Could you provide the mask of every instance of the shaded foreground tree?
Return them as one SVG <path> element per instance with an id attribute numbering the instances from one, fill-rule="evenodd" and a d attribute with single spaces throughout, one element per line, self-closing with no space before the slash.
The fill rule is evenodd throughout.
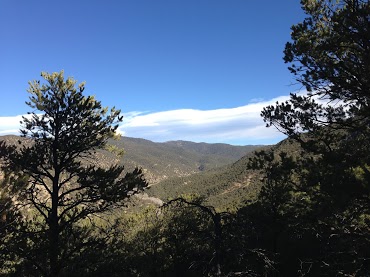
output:
<path id="1" fill-rule="evenodd" d="M 302 0 L 302 6 L 308 17 L 302 22 L 292 27 L 292 41 L 286 44 L 284 61 L 290 64 L 289 70 L 296 76 L 296 80 L 306 89 L 307 94 L 292 94 L 288 101 L 264 108 L 262 115 L 268 126 L 274 126 L 300 145 L 301 149 L 295 153 L 287 153 L 291 162 L 287 163 L 282 160 L 284 167 L 292 178 L 279 184 L 278 188 L 289 192 L 290 199 L 281 199 L 283 206 L 290 206 L 294 214 L 299 215 L 296 219 L 289 218 L 290 224 L 300 239 L 302 247 L 313 250 L 312 237 L 319 246 L 309 255 L 300 256 L 301 262 L 309 264 L 309 274 L 336 276 L 366 276 L 370 274 L 369 262 L 370 228 L 370 105 L 370 1 L 352 0 L 331 1 L 327 0 Z M 263 192 L 267 195 L 271 192 L 271 180 L 264 185 Z M 273 164 L 272 160 L 263 156 L 260 164 Z M 271 179 L 275 168 L 271 167 L 266 170 Z M 275 177 L 284 180 L 284 174 Z"/>
<path id="2" fill-rule="evenodd" d="M 45 73 L 40 74 L 47 82 L 34 81 L 29 83 L 30 101 L 25 103 L 32 109 L 28 116 L 23 117 L 21 133 L 28 140 L 19 140 L 20 146 L 7 145 L 4 141 L 0 145 L 0 153 L 7 182 L 8 190 L 12 192 L 18 206 L 23 208 L 24 215 L 31 220 L 24 222 L 24 228 L 19 227 L 18 236 L 26 237 L 33 244 L 31 248 L 45 251 L 48 263 L 42 265 L 42 260 L 25 254 L 19 258 L 29 261 L 33 270 L 37 269 L 37 275 L 58 276 L 68 264 L 70 259 L 81 254 L 84 247 L 90 247 L 94 245 L 93 237 L 96 232 L 87 228 L 94 220 L 94 216 L 108 211 L 124 203 L 125 199 L 147 186 L 140 169 L 123 174 L 124 166 L 108 165 L 104 168 L 99 168 L 94 165 L 96 151 L 105 147 L 108 139 L 114 136 L 121 118 L 119 110 L 105 108 L 93 97 L 83 95 L 84 83 L 77 85 L 73 78 L 64 79 L 63 71 L 51 74 Z"/>
<path id="3" fill-rule="evenodd" d="M 176 201 L 162 207 L 149 207 L 133 212 L 129 212 L 119 219 L 123 221 L 121 221 L 115 243 L 111 243 L 106 247 L 110 253 L 115 253 L 96 274 L 91 274 L 87 276 L 122 276 L 124 271 L 124 276 L 209 276 L 213 276 L 214 264 L 212 260 L 214 256 L 213 231 L 211 219 L 201 210 L 195 207 L 182 202 Z M 191 197 L 191 202 L 199 202 Z"/>
<path id="4" fill-rule="evenodd" d="M 297 81 L 303 85 L 308 92 L 306 96 L 291 94 L 291 99 L 286 102 L 264 108 L 262 115 L 269 126 L 274 126 L 292 138 L 299 139 L 301 132 L 309 132 L 307 136 L 313 136 L 322 140 L 323 148 L 329 148 L 333 140 L 350 138 L 347 133 L 333 131 L 340 129 L 348 130 L 356 139 L 360 139 L 369 129 L 370 106 L 370 76 L 370 1 L 352 0 L 331 1 L 323 0 L 303 0 L 302 4 L 305 11 L 309 16 L 303 22 L 292 27 L 292 41 L 286 44 L 284 60 L 292 65 L 288 68 L 295 76 Z M 359 161 L 364 162 L 364 155 L 359 155 Z"/>
<path id="5" fill-rule="evenodd" d="M 162 207 L 166 207 L 169 205 L 176 203 L 182 203 L 187 205 L 191 207 L 194 207 L 202 211 L 206 216 L 210 217 L 212 223 L 213 229 L 213 234 L 212 239 L 214 251 L 214 257 L 212 258 L 213 262 L 213 267 L 212 271 L 214 276 L 222 276 L 221 264 L 223 259 L 222 246 L 223 241 L 222 234 L 222 219 L 226 216 L 231 216 L 225 212 L 217 212 L 214 207 L 210 206 L 201 205 L 200 201 L 196 202 L 197 201 L 189 201 L 183 197 L 179 197 L 166 202 Z"/>
<path id="6" fill-rule="evenodd" d="M 12 239 L 11 234 L 16 231 L 17 223 L 21 216 L 19 212 L 16 208 L 5 187 L 2 186 L 0 181 L 0 266 L 0 276 L 12 273 L 12 261 L 14 261 L 15 257 L 12 252 L 8 251 L 7 245 L 11 242 Z"/>

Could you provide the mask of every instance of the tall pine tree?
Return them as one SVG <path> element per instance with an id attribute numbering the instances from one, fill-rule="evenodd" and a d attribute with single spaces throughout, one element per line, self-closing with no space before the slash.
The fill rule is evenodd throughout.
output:
<path id="1" fill-rule="evenodd" d="M 25 234 L 35 246 L 38 242 L 31 239 L 36 237 L 45 241 L 47 263 L 43 265 L 39 263 L 32 257 L 25 256 L 20 258 L 35 262 L 33 267 L 39 269 L 39 273 L 48 276 L 58 276 L 68 264 L 68 259 L 80 251 L 76 245 L 83 247 L 84 243 L 81 229 L 84 222 L 96 215 L 108 211 L 121 204 L 132 194 L 145 188 L 147 184 L 140 169 L 136 169 L 132 172 L 123 173 L 124 167 L 120 165 L 114 165 L 99 167 L 93 163 L 97 149 L 102 149 L 106 146 L 108 139 L 114 137 L 119 123 L 122 119 L 119 110 L 103 108 L 100 102 L 96 100 L 91 96 L 83 96 L 84 83 L 77 85 L 73 78 L 64 79 L 63 71 L 50 74 L 46 73 L 40 74 L 47 82 L 34 81 L 29 83 L 30 101 L 25 103 L 32 109 L 28 116 L 23 117 L 21 133 L 26 139 L 19 140 L 20 146 L 14 146 L 4 143 L 0 143 L 0 154 L 3 161 L 3 169 L 6 174 L 10 190 L 16 192 L 13 196 L 17 204 L 26 208 L 27 217 L 32 218 Z"/>

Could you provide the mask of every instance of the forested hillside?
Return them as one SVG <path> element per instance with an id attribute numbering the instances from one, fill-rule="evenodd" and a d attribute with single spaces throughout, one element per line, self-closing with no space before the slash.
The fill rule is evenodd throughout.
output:
<path id="1" fill-rule="evenodd" d="M 184 195 L 191 195 L 201 197 L 205 204 L 213 206 L 220 210 L 235 210 L 245 205 L 246 201 L 254 201 L 259 193 L 263 180 L 263 174 L 259 170 L 255 170 L 250 167 L 250 160 L 256 156 L 255 152 L 250 152 L 234 163 L 207 171 L 194 174 L 182 177 L 174 177 L 160 182 L 146 192 L 151 196 L 159 198 L 165 201 Z M 277 157 L 282 152 L 287 152 L 293 155 L 298 152 L 299 145 L 291 140 L 285 140 L 274 146 L 268 146 L 260 147 L 257 151 L 266 150 L 273 151 Z"/>
<path id="2" fill-rule="evenodd" d="M 224 144 L 215 144 L 199 143 L 180 141 L 157 143 L 142 139 L 123 137 L 118 141 L 113 140 L 109 142 L 115 145 L 119 148 L 124 148 L 124 153 L 121 162 L 129 167 L 138 166 L 144 169 L 145 175 L 150 184 L 154 184 L 170 177 L 187 176 L 191 174 L 211 169 L 229 164 L 234 162 L 248 153 L 258 148 L 260 146 L 236 146 Z"/>
<path id="3" fill-rule="evenodd" d="M 43 81 L 29 82 L 31 116 L 23 118 L 21 139 L 9 136 L 0 140 L 2 179 L 0 183 L 0 276 L 155 276 L 301 276 L 370 276 L 370 2 L 350 0 L 301 0 L 302 7 L 306 14 L 306 20 L 292 27 L 291 40 L 285 45 L 284 58 L 297 82 L 305 88 L 305 93 L 292 93 L 289 99 L 263 108 L 261 114 L 268 127 L 276 128 L 289 138 L 273 146 L 267 146 L 245 155 L 227 166 L 220 161 L 235 158 L 234 148 L 223 145 L 206 145 L 180 141 L 161 144 L 129 138 L 124 142 L 126 160 L 120 158 L 122 141 L 114 141 L 121 118 L 119 110 L 104 108 L 94 97 L 83 95 L 85 83 L 78 84 L 72 77 L 64 78 L 64 72 L 42 73 Z M 164 200 L 156 205 L 139 205 L 136 197 L 145 191 Z M 145 179 L 146 173 L 152 186 Z M 143 169 L 133 167 L 141 164 Z"/>
<path id="4" fill-rule="evenodd" d="M 152 185 L 171 177 L 178 177 L 187 176 L 199 172 L 205 171 L 233 163 L 245 155 L 260 147 L 252 145 L 248 146 L 236 146 L 224 144 L 218 144 L 198 143 L 183 141 L 177 141 L 158 143 L 143 139 L 124 137 L 117 139 L 111 139 L 107 144 L 116 146 L 114 151 L 100 150 L 95 154 L 96 158 L 93 162 L 98 166 L 106 167 L 111 164 L 118 163 L 123 164 L 127 169 L 132 170 L 137 166 L 143 169 L 146 180 Z M 0 141 L 4 141 L 10 144 L 17 145 L 19 140 L 24 141 L 21 137 L 10 135 L 0 137 Z M 123 151 L 123 155 L 117 155 L 116 151 Z M 110 150 L 110 146 L 106 148 Z"/>
<path id="5" fill-rule="evenodd" d="M 256 171 L 248 169 L 248 163 L 251 155 L 246 155 L 235 163 L 208 171 L 196 173 L 188 176 L 180 177 L 174 177 L 160 182 L 150 188 L 147 192 L 150 196 L 156 197 L 166 201 L 182 195 L 196 195 L 203 198 L 205 203 L 224 210 L 242 206 L 247 199 L 254 199 L 258 193 L 261 184 L 260 180 L 260 174 Z"/>

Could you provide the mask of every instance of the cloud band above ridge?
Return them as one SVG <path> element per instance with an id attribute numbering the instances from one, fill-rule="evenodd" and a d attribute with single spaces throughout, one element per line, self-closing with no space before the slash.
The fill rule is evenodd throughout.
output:
<path id="1" fill-rule="evenodd" d="M 282 96 L 266 101 L 260 100 L 243 106 L 232 108 L 226 108 L 211 110 L 181 109 L 157 112 L 131 112 L 123 113 L 124 119 L 119 128 L 119 132 L 126 136 L 142 138 L 158 142 L 173 140 L 186 140 L 198 142 L 220 143 L 241 144 L 239 145 L 254 144 L 272 144 L 277 142 L 285 137 L 274 128 L 266 128 L 260 113 L 263 107 L 287 100 L 290 96 Z M 23 116 L 19 115 L 11 117 L 0 117 L 0 135 L 11 134 L 19 134 L 20 122 Z"/>

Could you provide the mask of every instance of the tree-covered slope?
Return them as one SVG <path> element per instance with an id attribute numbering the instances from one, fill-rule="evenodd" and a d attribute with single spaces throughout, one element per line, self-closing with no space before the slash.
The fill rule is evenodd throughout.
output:
<path id="1" fill-rule="evenodd" d="M 112 140 L 108 143 L 117 146 L 118 149 L 124 149 L 124 154 L 121 158 L 114 154 L 107 151 L 98 151 L 96 154 L 96 159 L 90 162 L 103 167 L 118 162 L 125 165 L 126 169 L 130 170 L 136 167 L 140 167 L 144 170 L 146 178 L 150 184 L 154 184 L 172 177 L 186 176 L 203 171 L 216 168 L 230 164 L 234 162 L 260 146 L 236 146 L 225 144 L 219 144 L 197 143 L 185 141 L 177 141 L 158 143 L 143 139 L 126 137 L 123 137 L 118 140 Z M 0 137 L 0 140 L 4 140 L 8 143 L 12 144 L 16 144 L 19 139 L 23 139 L 17 136 L 10 135 Z"/>
<path id="2" fill-rule="evenodd" d="M 246 202 L 254 199 L 258 193 L 262 184 L 263 175 L 259 171 L 250 169 L 248 165 L 251 158 L 255 157 L 256 152 L 250 152 L 232 164 L 227 165 L 207 171 L 194 174 L 188 176 L 168 178 L 151 187 L 148 191 L 149 196 L 160 198 L 165 201 L 169 199 L 178 197 L 182 195 L 198 195 L 204 198 L 206 204 L 211 205 L 221 210 L 234 209 L 243 206 Z M 298 144 L 290 140 L 284 140 L 274 146 L 269 146 L 261 147 L 257 150 L 267 150 L 272 149 L 277 157 L 282 150 L 293 154 L 297 150 Z"/>
<path id="3" fill-rule="evenodd" d="M 143 168 L 146 176 L 150 184 L 154 184 L 172 177 L 186 176 L 203 171 L 223 166 L 234 162 L 260 146 L 236 146 L 224 144 L 218 144 L 198 143 L 183 141 L 179 141 L 158 143 L 143 139 L 135 138 L 123 137 L 118 141 L 110 141 L 119 148 L 124 148 L 124 153 L 121 162 L 128 167 L 138 166 Z"/>
<path id="4" fill-rule="evenodd" d="M 259 146 L 252 145 L 240 146 L 236 146 L 223 143 L 205 143 L 203 142 L 197 143 L 189 141 L 184 141 L 181 140 L 177 141 L 170 141 L 163 144 L 170 145 L 178 147 L 182 149 L 187 150 L 201 154 L 208 155 L 212 155 L 219 156 L 219 158 L 224 158 L 231 159 L 235 161 L 243 157 L 247 153 L 254 150 Z"/>

